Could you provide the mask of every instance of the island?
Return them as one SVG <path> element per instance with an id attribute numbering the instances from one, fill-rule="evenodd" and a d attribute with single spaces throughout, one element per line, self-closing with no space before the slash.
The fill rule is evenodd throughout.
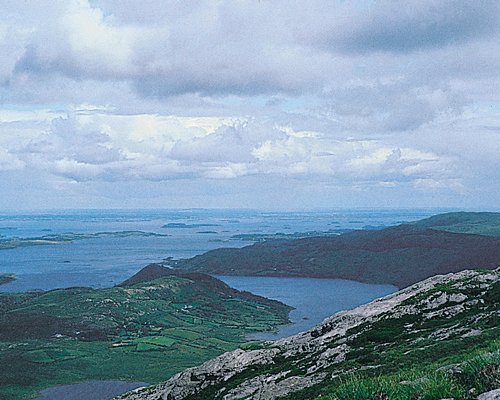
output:
<path id="1" fill-rule="evenodd" d="M 0 285 L 9 283 L 10 282 L 16 279 L 16 275 L 12 273 L 0 273 Z"/>
<path id="2" fill-rule="evenodd" d="M 116 237 L 120 238 L 127 237 L 167 237 L 172 235 L 152 232 L 136 231 L 119 231 L 115 232 L 80 233 L 71 233 L 73 232 L 58 234 L 52 234 L 44 235 L 39 237 L 25 238 L 12 237 L 8 238 L 4 237 L 0 237 L 0 250 L 14 249 L 19 247 L 43 245 L 57 245 L 74 242 L 73 241 L 105 237 Z"/>
<path id="3" fill-rule="evenodd" d="M 189 229 L 207 227 L 217 227 L 221 226 L 220 224 L 204 223 L 194 223 L 190 224 L 182 223 L 167 223 L 162 226 L 162 228 L 166 228 L 185 229 Z"/>

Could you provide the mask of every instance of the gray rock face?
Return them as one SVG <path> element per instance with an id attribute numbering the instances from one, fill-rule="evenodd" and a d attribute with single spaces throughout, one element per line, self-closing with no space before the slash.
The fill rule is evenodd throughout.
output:
<path id="1" fill-rule="evenodd" d="M 500 400 L 500 389 L 495 389 L 497 390 L 490 391 L 482 394 L 478 396 L 478 400 Z"/>
<path id="2" fill-rule="evenodd" d="M 210 399 L 214 398 L 226 400 L 249 399 L 270 400 L 309 387 L 333 376 L 348 372 L 342 369 L 341 365 L 352 350 L 350 343 L 367 326 L 383 319 L 422 314 L 424 311 L 427 318 L 451 318 L 477 304 L 478 300 L 458 292 L 471 284 L 487 288 L 499 280 L 500 270 L 487 272 L 463 271 L 458 273 L 433 277 L 393 294 L 348 311 L 341 312 L 327 319 L 309 331 L 272 342 L 266 342 L 261 350 L 239 350 L 226 353 L 197 367 L 188 369 L 174 376 L 164 383 L 118 397 L 124 400 L 180 400 L 193 397 L 200 399 Z M 436 337 L 447 337 L 451 335 L 481 335 L 480 331 L 468 330 L 464 332 L 464 327 L 452 327 L 435 333 Z M 442 292 L 441 287 L 453 287 L 453 294 Z M 496 399 L 499 397 L 480 397 L 480 400 Z M 411 333 L 412 323 L 404 327 Z M 498 396 L 498 391 L 494 392 L 491 396 Z M 365 368 L 378 368 L 374 365 Z"/>

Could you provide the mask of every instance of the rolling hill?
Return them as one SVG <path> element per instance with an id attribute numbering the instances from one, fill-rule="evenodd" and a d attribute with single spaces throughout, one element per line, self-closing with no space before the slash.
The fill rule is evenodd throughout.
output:
<path id="1" fill-rule="evenodd" d="M 247 342 L 246 335 L 253 332 L 271 330 L 288 321 L 288 314 L 291 308 L 281 303 L 233 289 L 215 278 L 201 274 L 180 275 L 152 264 L 118 287 L 101 289 L 73 288 L 31 293 L 0 293 L 0 399 L 19 400 L 29 398 L 39 390 L 56 385 L 93 380 L 113 379 L 130 381 L 157 382 L 187 367 L 195 365 L 222 353 L 236 348 Z"/>
<path id="2" fill-rule="evenodd" d="M 289 276 L 350 279 L 370 283 L 390 283 L 402 288 L 433 275 L 459 271 L 468 268 L 482 268 L 493 269 L 500 266 L 500 236 L 493 235 L 500 227 L 499 213 L 454 213 L 437 216 L 411 224 L 405 224 L 380 230 L 368 231 L 355 231 L 332 237 L 313 237 L 291 240 L 271 240 L 237 249 L 217 249 L 192 258 L 178 261 L 175 266 L 180 270 L 186 272 L 201 272 L 214 275 Z M 457 230 L 480 232 L 489 232 L 490 236 L 477 234 L 451 232 Z"/>
<path id="3" fill-rule="evenodd" d="M 458 233 L 466 233 L 493 236 L 500 236 L 500 213 L 490 212 L 452 212 L 450 213 L 440 214 L 412 223 L 415 226 Z"/>
<path id="4" fill-rule="evenodd" d="M 307 332 L 245 350 L 240 349 L 222 355 L 199 366 L 185 370 L 163 383 L 121 396 L 120 400 L 251 400 L 315 400 L 437 400 L 446 399 L 475 400 L 498 399 L 500 384 L 500 351 L 498 311 L 500 304 L 500 270 L 487 271 L 468 271 L 433 277 L 401 291 L 352 310 L 339 313 Z"/>

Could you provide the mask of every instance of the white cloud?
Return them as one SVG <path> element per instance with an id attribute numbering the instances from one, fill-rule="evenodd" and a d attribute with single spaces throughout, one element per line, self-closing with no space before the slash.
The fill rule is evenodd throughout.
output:
<path id="1" fill-rule="evenodd" d="M 442 189 L 451 189 L 462 194 L 465 190 L 463 183 L 460 179 L 448 179 L 444 180 L 428 179 L 415 179 L 413 183 L 414 187 L 418 189 L 422 189 L 425 190 L 429 189 L 433 190 Z"/>
<path id="2" fill-rule="evenodd" d="M 314 0 L 309 2 L 269 1 L 208 1 L 190 2 L 146 0 L 140 4 L 130 0 L 23 2 L 3 0 L 0 21 L 0 51 L 7 56 L 0 66 L 0 169 L 34 171 L 34 176 L 49 176 L 63 191 L 94 184 L 105 192 L 104 182 L 147 186 L 173 180 L 196 181 L 209 197 L 215 195 L 210 186 L 199 182 L 236 182 L 223 187 L 236 198 L 237 185 L 244 182 L 256 200 L 262 183 L 272 181 L 280 191 L 292 180 L 319 187 L 354 188 L 358 191 L 394 191 L 403 199 L 419 193 L 452 193 L 457 204 L 465 197 L 488 193 L 499 180 L 500 88 L 500 7 L 496 1 L 409 1 L 402 7 L 393 1 L 353 2 Z"/>
<path id="3" fill-rule="evenodd" d="M 25 165 L 21 160 L 14 155 L 9 153 L 6 149 L 0 147 L 0 171 L 18 170 L 23 168 Z"/>
<path id="4" fill-rule="evenodd" d="M 243 163 L 223 163 L 226 165 L 222 165 L 212 166 L 208 165 L 204 170 L 202 174 L 205 178 L 220 179 L 226 179 L 235 178 L 241 176 L 247 175 L 249 171 L 247 165 Z"/>
<path id="5" fill-rule="evenodd" d="M 11 152 L 30 168 L 38 169 L 76 181 L 99 180 L 147 180 L 158 181 L 183 177 L 204 177 L 212 179 L 231 179 L 247 175 L 303 176 L 309 178 L 314 175 L 327 176 L 340 181 L 373 179 L 394 180 L 406 180 L 410 177 L 443 177 L 443 169 L 448 171 L 447 176 L 452 174 L 453 159 L 409 147 L 395 147 L 381 141 L 348 139 L 333 139 L 322 133 L 296 131 L 290 126 L 281 128 L 270 120 L 235 121 L 231 123 L 224 119 L 149 116 L 145 115 L 129 116 L 106 115 L 99 110 L 94 114 L 83 113 L 54 118 L 46 131 L 24 139 L 19 136 L 20 143 L 10 142 Z M 43 112 L 39 118 L 46 118 Z"/>

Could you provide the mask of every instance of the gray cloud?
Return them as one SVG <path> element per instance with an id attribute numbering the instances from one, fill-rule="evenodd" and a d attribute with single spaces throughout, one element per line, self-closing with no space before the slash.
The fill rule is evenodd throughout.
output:
<path id="1" fill-rule="evenodd" d="M 73 116 L 66 118 L 57 118 L 52 121 L 50 132 L 30 141 L 22 150 L 26 154 L 34 155 L 37 154 L 41 155 L 45 158 L 51 158 L 54 160 L 73 160 L 78 163 L 95 164 L 104 164 L 123 159 L 124 157 L 119 150 L 112 147 L 109 136 L 91 128 L 78 126 Z"/>
<path id="2" fill-rule="evenodd" d="M 0 20 L 0 51 L 8 55 L 0 65 L 0 168 L 5 175 L 29 169 L 53 178 L 60 191 L 95 182 L 117 183 L 126 193 L 126 182 L 147 186 L 173 180 L 198 183 L 211 195 L 209 182 L 232 180 L 247 186 L 248 193 L 259 192 L 264 181 L 284 190 L 285 183 L 332 188 L 330 194 L 355 190 L 377 193 L 426 193 L 452 193 L 449 198 L 475 198 L 498 180 L 498 143 L 500 76 L 499 3 L 495 1 L 404 1 L 355 2 L 312 0 L 307 2 L 273 1 L 219 1 L 179 2 L 118 0 L 27 2 L 4 0 Z M 204 117 L 225 120 L 212 129 L 204 125 L 155 124 L 167 116 Z M 46 114 L 17 118 L 19 112 L 44 109 Z M 231 184 L 217 183 L 229 198 Z M 328 198 L 317 189 L 308 188 L 320 198 Z M 70 117 L 54 118 L 68 112 Z M 103 191 L 106 184 L 95 185 Z"/>
<path id="3" fill-rule="evenodd" d="M 459 90 L 453 89 L 447 85 L 425 86 L 413 86 L 411 81 L 385 82 L 376 81 L 369 84 L 356 85 L 334 88 L 329 95 L 331 100 L 330 111 L 339 118 L 344 118 L 347 125 L 356 126 L 363 130 L 370 129 L 375 132 L 405 131 L 414 130 L 423 125 L 432 121 L 439 116 L 444 114 L 453 115 L 459 115 L 469 100 L 466 94 Z"/>
<path id="4" fill-rule="evenodd" d="M 346 18 L 347 22 L 334 25 L 329 35 L 325 32 L 324 36 L 319 40 L 324 46 L 349 52 L 369 52 L 376 51 L 405 52 L 445 46 L 478 39 L 498 32 L 498 26 L 500 11 L 500 4 L 494 0 L 449 0 L 437 1 L 421 0 L 400 2 L 391 0 L 374 3 Z"/>
<path id="5" fill-rule="evenodd" d="M 12 58 L 15 65 L 10 72 L 11 90 L 18 90 L 15 82 L 26 82 L 29 77 L 34 77 L 30 84 L 48 77 L 64 76 L 77 81 L 126 82 L 141 96 L 161 99 L 189 93 L 205 96 L 237 96 L 317 94 L 364 74 L 368 66 L 369 74 L 388 75 L 405 75 L 417 84 L 419 78 L 415 71 L 423 71 L 429 63 L 435 64 L 441 48 L 445 51 L 449 45 L 459 46 L 472 41 L 477 52 L 485 46 L 481 41 L 495 36 L 498 32 L 500 5 L 494 1 L 416 1 L 401 3 L 387 0 L 368 7 L 357 3 L 328 3 L 317 0 L 310 3 L 270 2 L 200 2 L 188 7 L 177 2 L 168 5 L 151 0 L 142 7 L 138 17 L 136 4 L 110 1 L 92 2 L 93 7 L 83 2 L 69 2 L 52 10 L 52 25 L 26 26 L 23 53 Z M 435 65 L 430 73 L 438 80 L 448 80 L 457 73 L 477 73 L 491 65 L 491 61 L 481 63 L 486 54 L 464 60 L 456 58 L 456 51 L 441 58 L 443 68 Z M 383 58 L 360 58 L 360 54 L 386 50 L 396 54 Z M 422 53 L 411 61 L 403 59 L 398 55 L 421 49 L 430 51 L 429 57 Z M 317 48 L 318 43 L 331 52 L 327 53 Z"/>

